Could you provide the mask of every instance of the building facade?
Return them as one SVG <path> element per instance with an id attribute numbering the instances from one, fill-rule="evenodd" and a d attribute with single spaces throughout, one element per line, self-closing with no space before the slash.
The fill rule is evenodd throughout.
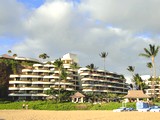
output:
<path id="1" fill-rule="evenodd" d="M 29 100 L 44 99 L 48 96 L 45 92 L 51 88 L 55 90 L 79 91 L 86 93 L 92 92 L 97 93 L 110 93 L 123 94 L 127 94 L 128 90 L 127 83 L 126 85 L 126 81 L 123 76 L 124 75 L 118 75 L 118 74 L 102 70 L 91 70 L 87 68 L 79 68 L 72 65 L 74 65 L 78 63 L 77 55 L 69 53 L 60 58 L 63 63 L 63 67 L 67 75 L 66 79 L 62 79 L 60 76 L 62 71 L 60 71 L 53 65 L 54 61 L 50 63 L 36 64 L 33 65 L 32 69 L 24 69 L 22 70 L 22 74 L 16 75 L 10 75 L 9 88 L 9 96 L 14 100 Z"/>
<path id="2" fill-rule="evenodd" d="M 80 68 L 79 70 L 80 78 L 81 76 L 82 90 L 85 93 L 93 92 L 96 93 L 108 93 L 123 94 L 127 94 L 128 90 L 128 84 L 126 82 L 125 77 L 124 79 L 123 75 L 119 75 L 115 73 L 110 72 L 102 70 L 96 70 L 98 69 L 92 70 L 91 70 L 87 68 Z"/>
<path id="3" fill-rule="evenodd" d="M 146 94 L 152 97 L 155 95 L 155 97 L 156 97 L 160 98 L 160 81 L 158 80 L 155 80 L 154 82 L 151 80 L 151 76 L 149 75 L 142 75 L 141 77 L 144 81 L 145 83 L 148 87 L 149 88 L 145 89 L 145 94 Z M 159 79 L 160 79 L 160 77 L 158 78 Z M 152 79 L 154 79 L 153 77 Z"/>
<path id="4" fill-rule="evenodd" d="M 24 69 L 22 70 L 22 74 L 18 75 L 10 75 L 9 88 L 9 96 L 12 97 L 13 100 L 22 100 L 39 99 L 43 99 L 49 95 L 44 94 L 46 90 L 50 89 L 51 85 L 55 84 L 54 83 L 54 78 L 53 73 L 54 73 L 53 69 L 54 67 L 53 65 L 45 64 L 47 65 L 38 64 L 34 64 L 33 67 L 33 69 Z"/>
<path id="5" fill-rule="evenodd" d="M 62 90 L 72 91 L 79 90 L 80 88 L 80 81 L 78 73 L 78 68 L 75 68 L 71 66 L 75 63 L 77 64 L 78 62 L 77 56 L 74 54 L 69 53 L 65 55 L 61 58 L 61 60 L 63 63 L 63 67 L 65 70 L 67 74 L 67 78 L 65 79 L 63 79 L 59 81 L 59 79 L 60 75 L 59 72 L 55 67 L 54 71 L 54 75 L 53 73 L 54 78 L 54 82 L 55 81 L 53 86 L 51 87 L 55 89 L 55 90 L 62 89 L 60 90 L 64 89 Z"/>
<path id="6" fill-rule="evenodd" d="M 18 75 L 10 75 L 9 86 L 9 96 L 12 97 L 13 100 L 28 100 L 33 99 L 31 100 L 40 99 L 44 99 L 48 96 L 45 92 L 51 88 L 56 89 L 54 90 L 62 89 L 66 90 L 71 91 L 79 90 L 79 85 L 80 87 L 78 75 L 78 70 L 74 69 L 71 68 L 71 64 L 77 61 L 76 59 L 76 55 L 72 54 L 69 53 L 69 54 L 64 55 L 61 60 L 62 60 L 64 69 L 66 70 L 68 75 L 66 80 L 59 80 L 60 75 L 58 70 L 56 70 L 56 69 L 52 63 L 50 64 L 44 63 L 46 64 L 34 64 L 32 69 L 24 69 L 22 70 L 22 74 Z M 60 89 L 59 87 L 60 85 Z"/>

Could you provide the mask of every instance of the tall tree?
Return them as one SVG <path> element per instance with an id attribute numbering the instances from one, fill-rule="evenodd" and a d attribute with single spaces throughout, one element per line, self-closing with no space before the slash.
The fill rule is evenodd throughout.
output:
<path id="1" fill-rule="evenodd" d="M 63 63 L 60 58 L 58 59 L 56 59 L 53 64 L 55 68 L 56 69 L 57 69 L 59 73 L 59 77 L 58 82 L 59 82 L 58 87 L 58 91 L 59 101 L 60 103 L 60 87 L 61 75 L 63 67 Z"/>
<path id="2" fill-rule="evenodd" d="M 43 60 L 47 58 L 49 58 L 49 56 L 45 53 L 42 54 L 40 54 L 39 57 L 40 58 L 44 59 Z"/>
<path id="3" fill-rule="evenodd" d="M 147 58 L 151 58 L 153 69 L 153 73 L 155 79 L 156 77 L 156 69 L 155 62 L 155 58 L 157 55 L 159 51 L 159 47 L 160 48 L 158 45 L 157 47 L 154 45 L 149 44 L 149 48 L 150 49 L 144 48 L 145 53 L 140 53 L 139 55 Z"/>
<path id="4" fill-rule="evenodd" d="M 63 68 L 61 71 L 60 78 L 62 81 L 62 82 L 66 83 L 67 81 L 67 76 L 68 78 L 69 73 L 67 73 L 67 70 Z M 64 86 L 64 90 L 66 90 L 66 84 Z"/>
<path id="5" fill-rule="evenodd" d="M 146 87 L 147 89 L 147 86 L 140 76 L 139 74 L 135 74 L 133 79 L 134 79 L 136 86 L 137 89 L 139 90 L 143 90 L 143 92 Z"/>
<path id="6" fill-rule="evenodd" d="M 75 62 L 73 62 L 70 67 L 72 68 L 70 69 L 77 70 L 81 67 Z"/>
<path id="7" fill-rule="evenodd" d="M 11 54 L 13 52 L 10 50 L 8 50 L 8 54 Z"/>
<path id="8" fill-rule="evenodd" d="M 108 52 L 106 53 L 107 52 L 102 52 L 99 54 L 102 59 L 103 59 L 104 63 L 104 72 L 106 70 L 105 67 L 106 57 L 108 56 Z"/>
<path id="9" fill-rule="evenodd" d="M 134 71 L 135 71 L 135 67 L 134 66 L 128 66 L 128 68 L 127 69 L 129 72 L 131 72 L 132 78 L 134 78 Z M 132 83 L 131 83 L 132 84 L 132 87 L 131 87 L 132 89 L 134 88 Z M 132 80 L 132 79 L 131 79 Z M 133 81 L 132 81 L 133 82 Z"/>
<path id="10" fill-rule="evenodd" d="M 73 71 L 77 72 L 80 67 L 76 62 L 73 62 L 70 67 L 72 70 L 73 68 Z M 77 90 L 77 78 L 75 81 L 75 90 Z"/>
<path id="11" fill-rule="evenodd" d="M 13 54 L 13 57 L 17 57 L 17 54 Z"/>
<path id="12" fill-rule="evenodd" d="M 144 47 L 144 52 L 146 53 L 140 53 L 139 55 L 147 58 L 151 58 L 153 69 L 153 77 L 154 77 L 152 81 L 152 87 L 154 90 L 154 100 L 155 98 L 155 86 L 154 86 L 156 78 L 156 69 L 155 62 L 155 58 L 157 55 L 159 51 L 160 46 L 157 46 L 149 44 L 149 49 L 145 48 Z"/>
<path id="13" fill-rule="evenodd" d="M 128 66 L 127 70 L 132 73 L 132 77 L 134 75 L 135 67 L 133 66 Z"/>
<path id="14" fill-rule="evenodd" d="M 94 64 L 92 62 L 91 64 L 86 66 L 86 68 L 87 68 L 92 71 L 96 69 L 98 69 L 98 67 L 94 66 Z"/>
<path id="15" fill-rule="evenodd" d="M 136 89 L 141 90 L 142 90 L 142 83 L 143 81 L 139 74 L 135 74 L 133 77 L 134 83 L 135 81 Z"/>

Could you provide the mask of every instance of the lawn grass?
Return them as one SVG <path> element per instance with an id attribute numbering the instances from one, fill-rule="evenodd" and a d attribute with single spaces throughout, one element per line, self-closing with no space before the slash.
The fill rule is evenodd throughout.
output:
<path id="1" fill-rule="evenodd" d="M 28 109 L 39 110 L 111 110 L 116 109 L 122 106 L 122 103 L 114 102 L 98 104 L 86 103 L 73 103 L 69 102 L 63 103 L 56 103 L 52 101 L 34 101 L 18 102 L 11 102 L 3 101 L 5 102 L 0 102 L 0 107 L 1 111 L 3 109 L 16 109 L 14 110 L 22 109 L 22 105 L 24 104 L 28 104 L 29 105 Z M 131 107 L 135 108 L 135 103 L 127 103 L 127 107 Z"/>

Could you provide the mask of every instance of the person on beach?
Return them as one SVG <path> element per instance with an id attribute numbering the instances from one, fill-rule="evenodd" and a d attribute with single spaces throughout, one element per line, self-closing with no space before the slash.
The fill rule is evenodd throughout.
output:
<path id="1" fill-rule="evenodd" d="M 28 108 L 28 104 L 26 104 L 26 111 Z"/>
<path id="2" fill-rule="evenodd" d="M 25 104 L 23 104 L 22 106 L 23 110 L 25 108 Z"/>

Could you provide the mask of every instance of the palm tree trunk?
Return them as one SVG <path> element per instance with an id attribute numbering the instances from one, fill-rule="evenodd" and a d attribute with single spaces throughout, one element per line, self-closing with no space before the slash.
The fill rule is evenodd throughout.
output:
<path id="1" fill-rule="evenodd" d="M 104 60 L 104 71 L 106 71 L 105 66 L 105 57 Z"/>
<path id="2" fill-rule="evenodd" d="M 58 83 L 59 81 L 58 88 L 58 102 L 62 101 L 60 99 L 60 78 L 61 80 L 60 75 L 60 69 L 59 72 L 59 78 Z"/>
<path id="3" fill-rule="evenodd" d="M 153 77 L 154 77 L 152 81 L 152 87 L 154 94 L 154 96 L 153 97 L 155 101 L 155 87 L 156 75 L 156 69 L 155 65 L 154 56 L 152 56 L 151 60 L 152 58 L 153 70 Z"/>
<path id="4" fill-rule="evenodd" d="M 153 56 L 152 58 L 153 70 L 153 74 L 155 79 L 156 77 L 156 68 L 154 58 Z"/>

